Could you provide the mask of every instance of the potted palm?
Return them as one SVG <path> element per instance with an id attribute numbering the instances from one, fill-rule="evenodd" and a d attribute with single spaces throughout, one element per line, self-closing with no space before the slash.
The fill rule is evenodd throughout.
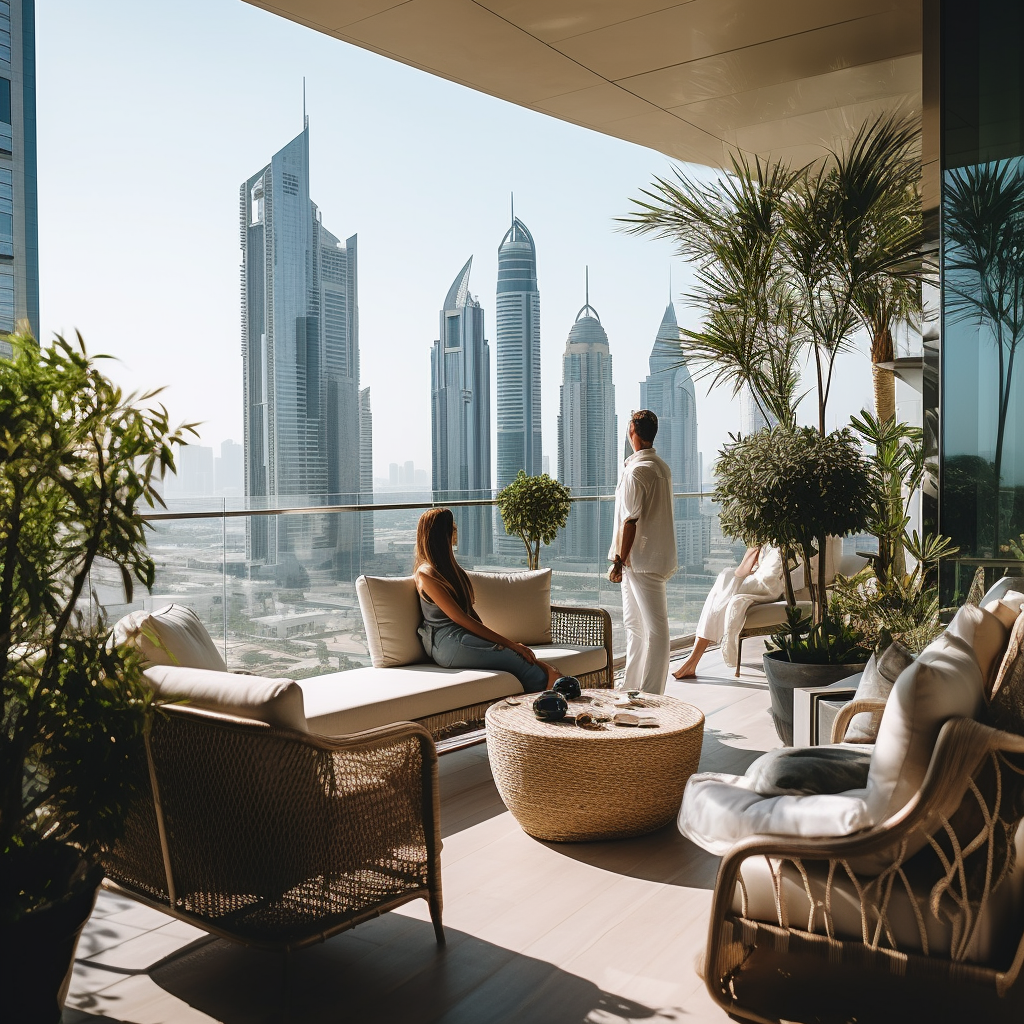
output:
<path id="1" fill-rule="evenodd" d="M 12 1020 L 59 1021 L 78 935 L 91 910 L 102 872 L 99 859 L 119 835 L 137 774 L 127 769 L 142 745 L 152 702 L 137 655 L 109 645 L 104 624 L 90 601 L 90 573 L 100 559 L 119 569 L 129 601 L 135 581 L 150 587 L 156 567 L 146 552 L 143 509 L 161 501 L 153 485 L 173 464 L 171 444 L 182 441 L 190 426 L 171 431 L 165 409 L 151 404 L 152 395 L 126 395 L 104 375 L 80 341 L 73 345 L 60 338 L 43 350 L 30 337 L 12 336 L 13 356 L 0 360 L 0 677 L 3 739 L 0 763 L 0 932 L 10 979 L 3 1000 Z"/>
<path id="2" fill-rule="evenodd" d="M 520 537 L 526 549 L 529 570 L 539 569 L 540 544 L 550 545 L 558 533 L 567 524 L 570 507 L 570 490 L 546 474 L 530 477 L 521 469 L 515 479 L 498 493 L 497 502 L 506 533 Z"/>
<path id="3" fill-rule="evenodd" d="M 798 686 L 825 685 L 861 668 L 870 653 L 862 646 L 859 632 L 830 606 L 826 588 L 826 558 L 820 557 L 829 536 L 843 536 L 866 529 L 871 509 L 871 492 L 868 468 L 856 439 L 847 428 L 823 436 L 810 427 L 791 429 L 779 427 L 735 440 L 723 448 L 716 466 L 716 492 L 723 532 L 753 545 L 773 544 L 783 552 L 790 625 L 774 637 L 777 649 L 766 653 L 764 661 L 777 729 L 784 742 L 792 742 L 792 690 Z M 796 604 L 788 566 L 794 553 L 801 561 L 811 596 L 812 614 L 807 618 Z"/>

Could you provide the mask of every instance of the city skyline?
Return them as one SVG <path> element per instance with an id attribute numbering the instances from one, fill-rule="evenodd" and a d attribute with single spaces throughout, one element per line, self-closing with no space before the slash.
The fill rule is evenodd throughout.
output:
<path id="1" fill-rule="evenodd" d="M 375 395 L 374 476 L 385 476 L 393 460 L 430 464 L 429 343 L 436 331 L 438 302 L 469 253 L 474 253 L 474 282 L 482 296 L 493 295 L 498 241 L 508 226 L 508 193 L 537 243 L 546 335 L 541 357 L 544 439 L 553 469 L 562 347 L 579 302 L 578 269 L 589 262 L 593 279 L 615 285 L 602 289 L 599 310 L 615 349 L 620 439 L 650 352 L 651 310 L 662 309 L 670 265 L 680 323 L 697 330 L 700 319 L 684 297 L 690 286 L 686 267 L 674 257 L 672 243 L 621 234 L 614 221 L 655 174 L 671 174 L 671 162 L 661 154 L 525 110 L 333 40 L 232 0 L 139 5 L 117 0 L 91 5 L 52 0 L 37 10 L 38 81 L 41 338 L 81 331 L 91 351 L 112 354 L 109 371 L 127 391 L 168 386 L 162 397 L 175 421 L 199 421 L 204 446 L 242 437 L 241 353 L 238 338 L 238 184 L 301 128 L 303 75 L 312 125 L 310 187 L 327 225 L 359 236 L 361 380 Z M 861 341 L 857 352 L 840 358 L 829 426 L 871 404 L 870 366 Z M 737 425 L 736 405 L 728 391 L 705 396 L 706 384 L 693 368 L 701 407 L 700 442 L 707 464 Z M 162 185 L 184 146 L 203 155 L 201 184 L 181 203 Z M 472 126 L 472 159 L 453 159 L 445 124 Z M 484 297 L 487 337 L 495 344 L 494 306 Z M 75 188 L 66 187 L 69 153 L 75 155 Z M 90 54 L 90 75 L 78 74 L 83 52 Z M 388 414 L 384 393 L 402 415 Z M 253 53 L 273 53 L 274 60 L 253 60 Z M 205 28 L 198 37 L 190 27 L 198 18 Z M 412 433 L 403 426 L 407 419 L 423 426 Z"/>

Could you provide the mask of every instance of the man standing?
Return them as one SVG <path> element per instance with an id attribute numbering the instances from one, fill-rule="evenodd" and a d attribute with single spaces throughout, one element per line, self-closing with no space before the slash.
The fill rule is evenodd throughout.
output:
<path id="1" fill-rule="evenodd" d="M 670 653 L 666 582 L 677 569 L 671 473 L 669 466 L 656 454 L 653 444 L 658 428 L 657 416 L 650 409 L 633 413 L 628 426 L 628 438 L 634 453 L 626 459 L 622 476 L 617 486 L 613 538 L 608 557 L 613 563 L 608 579 L 622 584 L 623 618 L 626 635 L 625 689 L 637 689 L 652 693 L 663 693 L 667 681 Z"/>

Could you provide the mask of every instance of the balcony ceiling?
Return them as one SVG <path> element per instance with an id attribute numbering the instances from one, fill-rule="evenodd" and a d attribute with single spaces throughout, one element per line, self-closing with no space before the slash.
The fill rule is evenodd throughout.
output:
<path id="1" fill-rule="evenodd" d="M 534 110 L 663 152 L 672 158 L 715 166 L 728 162 L 729 148 L 804 161 L 818 154 L 822 144 L 834 146 L 871 113 L 898 105 L 916 113 L 921 105 L 922 0 L 456 0 L 246 0 L 257 6 L 329 35 L 447 79 Z"/>

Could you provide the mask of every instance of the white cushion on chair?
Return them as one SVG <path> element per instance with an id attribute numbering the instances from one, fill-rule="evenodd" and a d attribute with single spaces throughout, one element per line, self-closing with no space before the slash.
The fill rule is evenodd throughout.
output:
<path id="1" fill-rule="evenodd" d="M 427 656 L 417 631 L 422 621 L 419 597 L 413 577 L 380 577 L 360 575 L 356 581 L 356 589 L 367 640 L 368 651 L 374 668 L 386 668 L 428 662 Z"/>
<path id="2" fill-rule="evenodd" d="M 225 672 L 227 666 L 204 625 L 193 610 L 183 605 L 173 603 L 155 611 L 135 611 L 124 616 L 113 627 L 113 641 L 119 645 L 127 644 L 136 647 L 150 665 L 171 665 Z"/>
<path id="3" fill-rule="evenodd" d="M 185 699 L 189 705 L 202 709 L 263 722 L 273 727 L 308 732 L 302 692 L 296 681 L 164 665 L 153 665 L 145 671 L 145 677 L 157 695 L 168 700 Z"/>
<path id="4" fill-rule="evenodd" d="M 531 646 L 551 644 L 551 568 L 536 570 L 501 572 L 468 572 L 474 591 L 474 606 L 483 623 L 491 629 L 513 641 Z"/>

